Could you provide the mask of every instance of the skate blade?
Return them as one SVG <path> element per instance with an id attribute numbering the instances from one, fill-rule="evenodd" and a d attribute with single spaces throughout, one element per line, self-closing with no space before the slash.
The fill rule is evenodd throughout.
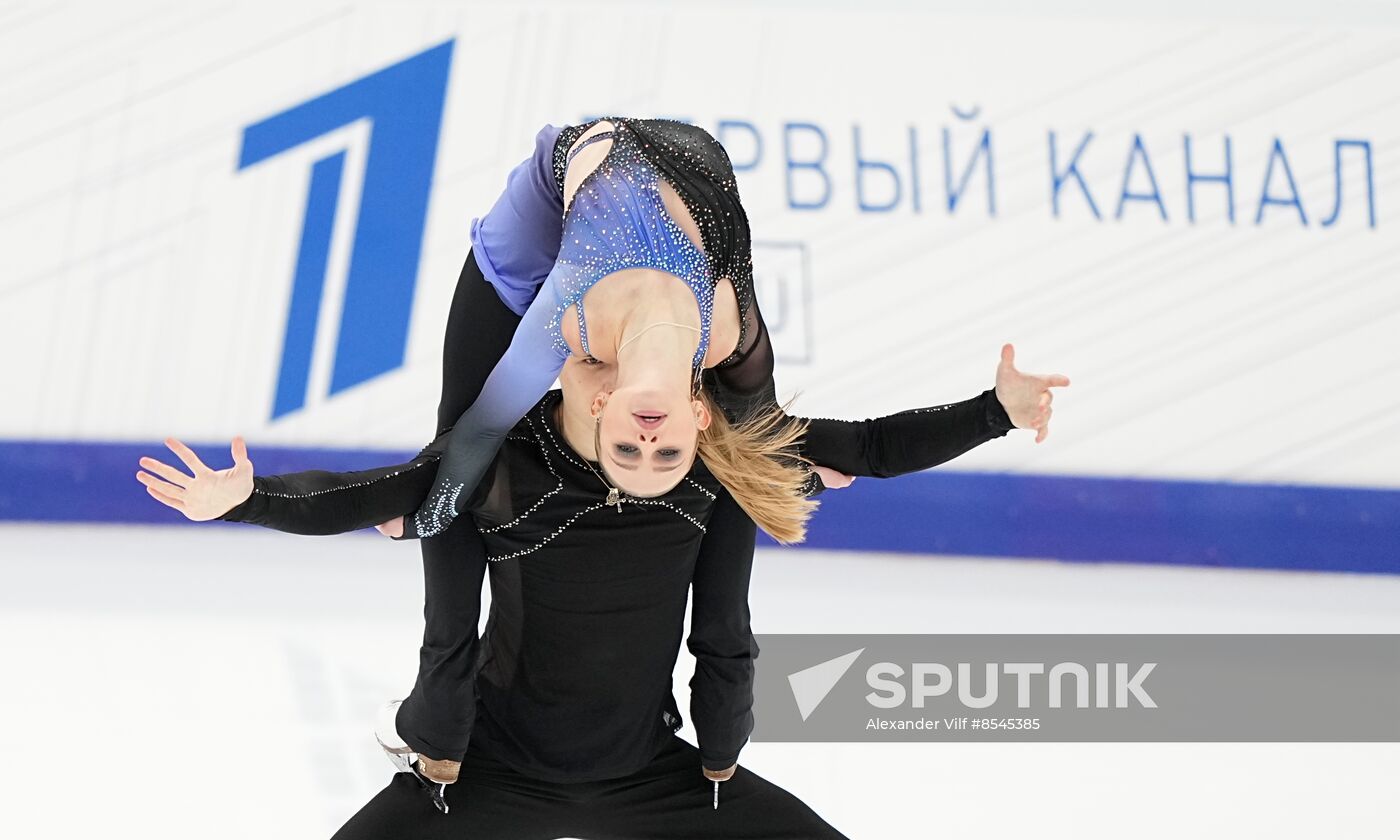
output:
<path id="1" fill-rule="evenodd" d="M 445 815 L 449 812 L 449 807 L 445 801 L 445 793 L 446 785 L 435 782 L 422 775 L 416 767 L 417 754 L 412 752 L 398 752 L 380 743 L 385 755 L 395 767 L 397 772 L 406 773 L 412 776 L 418 785 L 426 791 L 434 806 Z"/>

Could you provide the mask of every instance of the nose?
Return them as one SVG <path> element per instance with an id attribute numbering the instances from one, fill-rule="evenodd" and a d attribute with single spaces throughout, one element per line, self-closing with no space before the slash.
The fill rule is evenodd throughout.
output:
<path id="1" fill-rule="evenodd" d="M 656 443 L 659 438 L 655 435 L 650 436 L 643 434 L 639 434 L 639 441 L 643 443 Z"/>

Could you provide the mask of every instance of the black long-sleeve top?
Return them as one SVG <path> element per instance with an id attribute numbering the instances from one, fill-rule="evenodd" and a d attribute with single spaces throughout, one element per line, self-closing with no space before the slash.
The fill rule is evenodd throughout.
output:
<path id="1" fill-rule="evenodd" d="M 556 781 L 586 781 L 625 775 L 640 769 L 682 723 L 670 686 L 683 628 L 687 589 L 693 590 L 692 629 L 687 645 L 697 659 L 691 707 L 705 767 L 718 770 L 733 765 L 752 728 L 753 645 L 747 601 L 754 526 L 699 460 L 678 487 L 654 500 L 625 497 L 620 509 L 605 504 L 605 486 L 563 439 L 555 414 L 561 395 L 553 390 L 512 430 L 486 475 L 462 507 L 483 536 L 487 555 L 463 560 L 489 566 L 493 604 L 484 634 L 468 653 L 479 663 L 473 743 L 484 740 L 493 754 L 522 773 Z M 349 473 L 308 472 L 255 478 L 253 495 L 222 518 L 303 534 L 330 534 L 367 527 L 413 511 L 429 491 L 445 444 L 445 433 L 406 464 Z M 890 476 L 933 467 L 1013 428 L 992 389 L 969 400 L 862 422 L 812 420 L 803 450 L 812 460 L 857 476 Z M 461 606 L 475 627 L 480 592 L 461 594 Z"/>

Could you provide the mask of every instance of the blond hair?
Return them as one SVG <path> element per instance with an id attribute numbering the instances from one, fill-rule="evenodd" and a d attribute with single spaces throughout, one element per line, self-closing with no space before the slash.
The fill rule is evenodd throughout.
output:
<path id="1" fill-rule="evenodd" d="M 802 495 L 812 461 L 796 453 L 796 446 L 806 431 L 807 422 L 790 418 L 779 406 L 737 424 L 731 423 L 709 394 L 702 390 L 701 395 L 711 415 L 711 425 L 699 433 L 697 449 L 706 466 L 756 524 L 781 544 L 801 542 L 805 537 L 806 522 L 819 503 Z"/>

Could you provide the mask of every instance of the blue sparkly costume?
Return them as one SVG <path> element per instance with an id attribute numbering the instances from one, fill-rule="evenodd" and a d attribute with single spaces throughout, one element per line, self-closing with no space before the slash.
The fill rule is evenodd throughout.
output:
<path id="1" fill-rule="evenodd" d="M 563 235 L 555 263 L 536 289 L 530 276 L 493 269 L 487 274 L 504 302 L 515 309 L 529 301 L 509 349 L 488 377 L 478 398 L 457 423 L 437 483 L 406 529 L 406 537 L 429 537 L 444 531 L 459 512 L 463 492 L 477 485 L 506 434 L 551 387 L 571 352 L 560 328 L 567 308 L 575 305 L 583 353 L 590 356 L 584 304 L 585 293 L 606 276 L 629 269 L 656 269 L 679 277 L 695 294 L 700 315 L 701 335 L 692 363 L 698 374 L 707 352 L 711 332 L 716 274 L 706 253 L 696 246 L 665 209 L 659 185 L 661 175 L 644 152 L 650 140 L 637 132 L 631 119 L 607 118 L 615 127 L 587 138 L 574 149 L 564 163 L 592 142 L 608 139 L 614 141 L 600 164 L 584 178 L 563 216 Z M 503 225 L 515 225 L 509 242 L 522 240 L 520 227 L 540 226 L 545 210 L 529 189 L 518 189 L 517 180 L 532 177 L 530 160 L 513 172 L 504 197 L 490 213 L 504 216 Z M 532 255 L 496 254 L 490 248 L 490 218 L 473 223 L 473 242 L 490 266 L 494 256 L 528 265 Z M 705 222 L 717 214 L 702 206 L 695 215 Z M 742 271 L 735 289 L 747 291 L 750 285 Z M 723 186 L 734 192 L 731 180 Z"/>
<path id="2" fill-rule="evenodd" d="M 590 355 L 584 311 L 584 294 L 603 277 L 628 269 L 647 268 L 668 272 L 682 279 L 696 296 L 701 315 L 701 339 L 691 365 L 701 367 L 707 348 L 712 320 L 714 285 L 707 258 L 666 211 L 659 189 L 659 175 L 641 155 L 636 137 L 627 131 L 603 131 L 586 139 L 570 153 L 569 160 L 590 143 L 611 138 L 614 142 L 601 164 L 582 181 L 565 216 L 564 232 L 558 260 L 545 281 L 544 288 L 556 303 L 555 314 L 549 325 L 555 348 L 567 356 L 569 350 L 560 331 L 560 319 L 569 305 L 576 305 L 580 339 L 584 355 Z"/>

